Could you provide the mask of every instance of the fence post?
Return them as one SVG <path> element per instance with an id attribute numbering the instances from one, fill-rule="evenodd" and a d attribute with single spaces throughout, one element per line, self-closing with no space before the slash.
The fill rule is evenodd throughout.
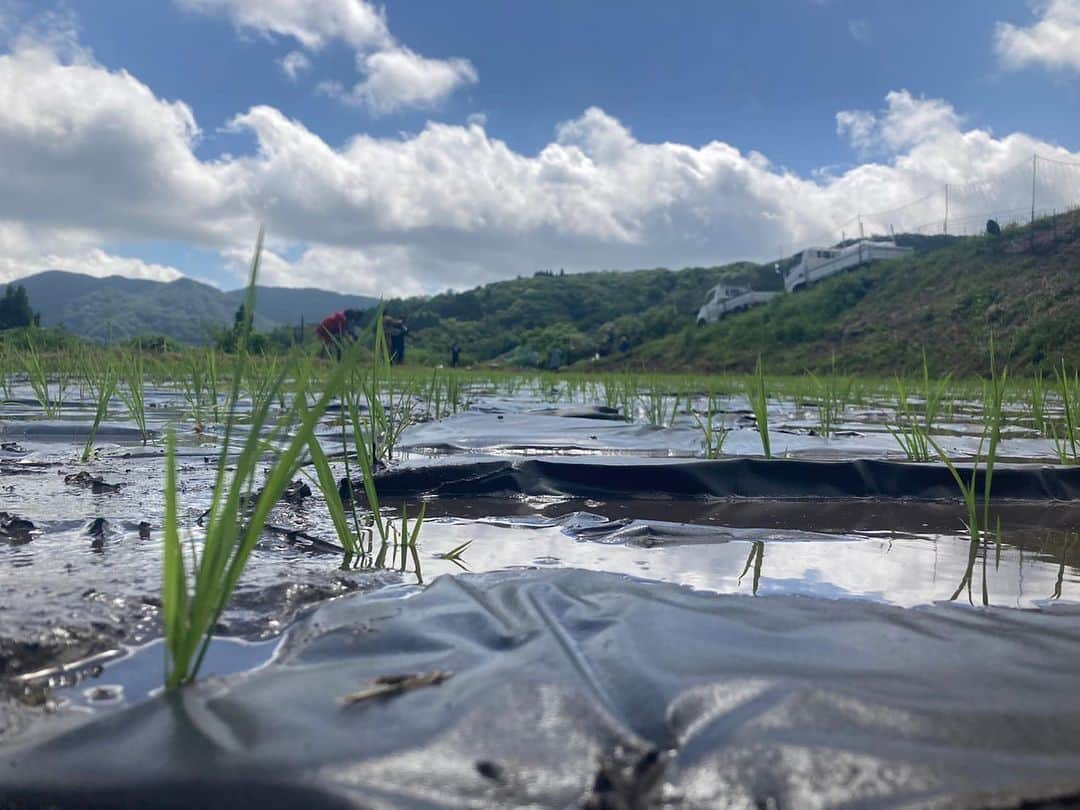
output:
<path id="1" fill-rule="evenodd" d="M 1035 249 L 1035 201 L 1036 189 L 1037 167 L 1037 152 L 1032 159 L 1032 185 L 1031 208 L 1030 235 L 1030 248 L 1033 253 Z"/>

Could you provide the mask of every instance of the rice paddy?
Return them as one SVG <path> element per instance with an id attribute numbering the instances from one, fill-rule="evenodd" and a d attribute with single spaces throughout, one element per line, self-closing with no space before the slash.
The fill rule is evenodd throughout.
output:
<path id="1" fill-rule="evenodd" d="M 763 359 L 753 375 L 649 375 L 405 367 L 390 364 L 381 334 L 345 346 L 340 362 L 298 346 L 286 356 L 228 355 L 201 348 L 163 354 L 138 347 L 86 347 L 76 353 L 3 343 L 2 512 L 30 521 L 34 528 L 0 542 L 4 592 L 24 592 L 34 606 L 3 634 L 13 650 L 38 644 L 47 627 L 62 625 L 72 642 L 58 642 L 7 677 L 12 700 L 65 703 L 65 689 L 95 678 L 116 647 L 163 640 L 165 686 L 174 690 L 202 676 L 215 638 L 273 638 L 304 605 L 351 591 L 427 582 L 452 573 L 563 565 L 642 576 L 721 593 L 798 593 L 914 606 L 941 600 L 1028 606 L 1080 597 L 1074 502 L 1040 506 L 996 499 L 992 484 L 1002 466 L 1028 469 L 1077 463 L 1080 376 L 1064 361 L 1051 378 L 1017 379 L 993 364 L 989 346 L 986 377 L 967 381 L 934 375 L 927 360 L 914 376 L 878 381 L 845 374 L 769 376 Z M 609 498 L 388 496 L 379 490 L 384 471 L 437 470 L 442 462 L 539 456 L 572 459 L 726 460 L 731 459 L 918 462 L 947 468 L 956 488 L 941 499 L 901 507 L 822 497 L 789 502 L 746 497 L 703 501 Z M 92 495 L 67 483 L 78 472 L 98 487 Z M 102 599 L 88 610 L 71 586 Z M 98 519 L 104 527 L 92 538 L 86 526 Z"/>

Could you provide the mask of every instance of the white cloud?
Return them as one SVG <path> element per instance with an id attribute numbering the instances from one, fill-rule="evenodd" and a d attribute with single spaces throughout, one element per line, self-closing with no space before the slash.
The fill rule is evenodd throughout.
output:
<path id="1" fill-rule="evenodd" d="M 213 210 L 226 217 L 233 172 L 229 165 L 200 162 L 192 151 L 200 133 L 190 108 L 184 103 L 159 100 L 146 86 L 124 71 L 110 72 L 84 59 L 66 62 L 41 41 L 22 38 L 11 52 L 0 56 L 0 186 L 0 220 L 16 220 L 42 226 L 66 227 L 73 224 L 120 238 L 150 229 L 173 238 L 211 240 L 229 223 L 216 224 L 205 215 Z"/>
<path id="2" fill-rule="evenodd" d="M 1034 65 L 1056 70 L 1071 70 L 1080 71 L 1080 0 L 1046 0 L 1036 6 L 1038 20 L 1027 28 L 1000 21 L 996 26 L 995 37 L 996 51 L 1005 68 L 1016 69 Z"/>
<path id="3" fill-rule="evenodd" d="M 872 112 L 861 110 L 844 110 L 836 114 L 837 134 L 847 137 L 855 148 L 861 152 L 865 152 L 874 146 L 876 140 L 877 118 Z"/>
<path id="4" fill-rule="evenodd" d="M 176 268 L 142 261 L 137 258 L 117 256 L 108 253 L 97 245 L 99 238 L 92 232 L 82 232 L 70 229 L 32 228 L 21 223 L 0 221 L 0 283 L 47 270 L 66 270 L 96 276 L 120 275 L 129 277 L 171 282 L 182 275 Z"/>
<path id="5" fill-rule="evenodd" d="M 355 51 L 357 69 L 362 78 L 350 87 L 338 80 L 323 80 L 318 86 L 319 91 L 353 106 L 364 106 L 372 115 L 382 115 L 408 108 L 428 108 L 438 105 L 460 88 L 478 81 L 477 70 L 468 60 L 459 58 L 438 59 L 422 56 L 398 42 L 389 32 L 384 13 L 366 0 L 175 0 L 181 7 L 193 12 L 226 16 L 239 30 L 292 38 L 308 51 L 319 51 L 333 40 L 341 40 Z M 295 79 L 298 71 L 310 67 L 310 61 L 300 51 L 292 51 L 279 63 L 290 79 Z"/>
<path id="6" fill-rule="evenodd" d="M 299 51 L 291 51 L 279 60 L 279 66 L 288 78 L 293 81 L 297 79 L 300 73 L 306 71 L 311 68 L 311 61 L 305 54 Z"/>
<path id="7" fill-rule="evenodd" d="M 1002 137 L 966 125 L 949 103 L 892 92 L 879 112 L 848 110 L 836 117 L 839 130 L 862 148 L 872 149 L 877 161 L 803 178 L 719 140 L 700 145 L 641 142 L 626 125 L 597 107 L 554 127 L 554 138 L 535 154 L 522 154 L 492 135 L 481 118 L 462 126 L 430 122 L 419 132 L 391 139 L 360 135 L 335 146 L 272 107 L 258 106 L 236 116 L 228 126 L 252 136 L 257 148 L 250 154 L 203 161 L 194 153 L 201 133 L 192 111 L 181 101 L 163 100 L 131 74 L 54 52 L 42 39 L 25 40 L 0 60 L 0 280 L 50 267 L 170 277 L 174 269 L 109 255 L 105 247 L 113 242 L 168 241 L 220 252 L 241 282 L 257 224 L 266 222 L 270 236 L 264 279 L 270 283 L 389 295 L 465 287 L 554 266 L 570 270 L 713 264 L 744 258 L 773 259 L 780 243 L 793 248 L 834 241 L 847 220 L 862 211 L 870 227 L 903 229 L 935 222 L 942 214 L 934 199 L 875 220 L 868 212 L 891 209 L 955 183 L 952 217 L 979 216 L 1029 203 L 1031 152 L 1067 160 L 1080 158 L 1019 132 Z M 1077 201 L 1076 170 L 1070 187 L 1040 173 L 1041 207 Z M 1029 168 L 1014 177 L 1007 170 L 1025 160 Z"/>
<path id="8" fill-rule="evenodd" d="M 477 72 L 467 60 L 459 59 L 441 60 L 424 58 L 404 46 L 372 53 L 359 59 L 361 72 L 366 78 L 347 90 L 338 82 L 326 82 L 321 85 L 322 91 L 349 104 L 367 107 L 373 114 L 381 115 L 409 107 L 431 107 L 448 97 L 459 87 L 477 82 Z"/>
<path id="9" fill-rule="evenodd" d="M 321 49 L 331 40 L 340 39 L 355 50 L 379 49 L 391 46 L 393 42 L 386 25 L 384 14 L 375 6 L 365 0 L 174 0 L 180 7 L 193 12 L 227 17 L 237 29 L 253 31 L 266 36 L 283 36 L 293 38 L 306 49 L 316 51 Z"/>
<path id="10" fill-rule="evenodd" d="M 886 107 L 878 114 L 860 110 L 847 110 L 837 113 L 836 117 L 838 134 L 846 135 L 856 149 L 864 151 L 875 149 L 883 149 L 894 152 L 945 134 L 958 131 L 962 122 L 953 107 L 944 100 L 917 98 L 905 90 L 889 92 L 886 97 Z"/>

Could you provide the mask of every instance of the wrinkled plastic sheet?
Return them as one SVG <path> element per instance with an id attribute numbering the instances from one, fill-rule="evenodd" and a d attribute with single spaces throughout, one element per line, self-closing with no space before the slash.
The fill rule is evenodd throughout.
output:
<path id="1" fill-rule="evenodd" d="M 950 471 L 944 465 L 907 463 L 879 460 L 822 461 L 740 458 L 720 460 L 679 461 L 615 458 L 479 459 L 398 467 L 378 477 L 379 495 L 434 495 L 442 497 L 474 497 L 512 495 L 634 499 L 639 498 L 871 499 L 958 500 L 962 496 Z M 993 500 L 1080 501 L 1080 467 L 1017 465 L 995 467 L 992 479 Z M 971 466 L 957 467 L 965 483 L 971 480 Z M 984 470 L 977 470 L 976 491 L 983 492 Z"/>
<path id="2" fill-rule="evenodd" d="M 938 606 L 913 610 L 808 598 L 718 596 L 607 574 L 562 569 L 445 577 L 407 599 L 387 594 L 337 600 L 316 609 L 290 628 L 272 662 L 255 671 L 160 696 L 30 747 L 0 754 L 0 793 L 10 804 L 67 806 L 456 807 L 520 806 L 681 807 L 1003 807 L 1080 793 L 1080 707 L 1074 674 L 1080 669 L 1079 617 L 1048 612 Z M 344 706 L 339 699 L 384 676 L 436 671 L 452 676 L 440 684 Z"/>

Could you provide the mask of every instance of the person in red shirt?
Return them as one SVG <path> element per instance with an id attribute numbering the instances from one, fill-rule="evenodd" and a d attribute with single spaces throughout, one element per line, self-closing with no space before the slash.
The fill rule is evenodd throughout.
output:
<path id="1" fill-rule="evenodd" d="M 355 340 L 356 333 L 362 314 L 360 310 L 348 309 L 341 312 L 337 312 L 327 316 L 316 326 L 316 334 L 328 351 L 340 361 L 342 348 L 347 340 Z"/>

